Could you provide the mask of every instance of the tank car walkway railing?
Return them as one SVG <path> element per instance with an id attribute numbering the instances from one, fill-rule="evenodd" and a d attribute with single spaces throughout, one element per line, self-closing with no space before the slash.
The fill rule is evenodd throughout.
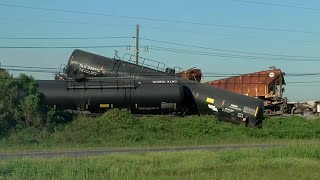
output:
<path id="1" fill-rule="evenodd" d="M 139 57 L 139 61 L 138 65 L 144 67 L 153 69 L 158 71 L 165 72 L 166 66 L 164 63 L 154 60 L 142 57 Z M 135 60 L 132 59 L 132 58 L 137 56 L 130 54 L 126 53 L 123 57 L 122 59 L 130 63 L 135 64 Z M 129 59 L 127 60 L 125 60 L 126 55 L 127 56 L 129 56 Z"/>
<path id="2" fill-rule="evenodd" d="M 114 89 L 133 88 L 137 88 L 140 84 L 140 82 L 133 78 L 120 78 L 120 80 L 119 77 L 115 78 L 110 77 L 112 78 L 108 78 L 108 80 L 105 80 L 101 78 L 91 78 L 90 81 L 77 82 L 73 80 L 68 80 L 66 81 L 67 85 L 67 90 L 87 89 L 101 89 L 99 90 L 106 89 Z"/>

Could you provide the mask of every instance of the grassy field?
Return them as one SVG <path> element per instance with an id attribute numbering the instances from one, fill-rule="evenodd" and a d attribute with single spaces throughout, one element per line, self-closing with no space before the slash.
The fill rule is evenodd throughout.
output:
<path id="1" fill-rule="evenodd" d="M 212 116 L 192 116 L 183 118 L 158 116 L 152 117 L 134 117 L 125 111 L 119 110 L 115 110 L 107 113 L 103 116 L 98 118 L 79 118 L 68 124 L 63 126 L 57 126 L 52 130 L 42 129 L 31 127 L 13 130 L 6 136 L 0 139 L 0 152 L 16 151 L 23 150 L 56 149 L 71 149 L 78 148 L 135 147 L 164 146 L 189 145 L 237 144 L 238 143 L 276 143 L 306 141 L 319 141 L 320 137 L 320 119 L 314 119 L 310 120 L 299 117 L 274 118 L 265 120 L 262 129 L 256 128 L 246 128 L 242 125 L 237 125 L 218 121 L 218 119 Z"/>
<path id="2" fill-rule="evenodd" d="M 216 152 L 204 151 L 196 151 L 173 153 L 156 153 L 134 154 L 116 154 L 98 157 L 72 158 L 44 159 L 34 159 L 8 160 L 0 162 L 0 179 L 319 179 L 320 175 L 320 145 L 314 144 L 307 145 L 294 145 L 287 147 L 261 150 L 257 149 L 233 151 L 233 150 Z"/>
<path id="3" fill-rule="evenodd" d="M 58 126 L 52 129 L 30 127 L 18 128 L 0 139 L 0 152 L 29 151 L 40 150 L 91 149 L 125 147 L 152 147 L 190 145 L 196 145 L 270 143 L 292 144 L 287 147 L 261 150 L 255 149 L 245 149 L 238 151 L 222 151 L 218 152 L 202 151 L 194 151 L 174 153 L 115 154 L 98 157 L 70 158 L 65 157 L 50 159 L 33 159 L 5 160 L 0 162 L 0 179 L 319 179 L 320 175 L 320 140 L 320 119 L 314 119 L 310 120 L 299 117 L 271 118 L 264 121 L 263 128 L 245 128 L 244 126 L 221 122 L 213 116 L 194 116 L 182 118 L 172 118 L 160 116 L 150 117 L 135 117 L 123 110 L 114 110 L 98 118 L 79 118 L 65 125 Z"/>

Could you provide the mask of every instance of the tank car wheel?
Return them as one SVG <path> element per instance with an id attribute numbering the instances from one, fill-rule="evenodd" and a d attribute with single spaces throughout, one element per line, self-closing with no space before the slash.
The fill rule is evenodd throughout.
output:
<path id="1" fill-rule="evenodd" d="M 183 109 L 175 114 L 178 116 L 184 117 L 188 115 L 188 113 L 186 113 L 190 110 L 183 108 Z"/>
<path id="2" fill-rule="evenodd" d="M 264 111 L 264 115 L 271 115 L 272 113 L 273 112 L 269 109 L 268 109 Z"/>

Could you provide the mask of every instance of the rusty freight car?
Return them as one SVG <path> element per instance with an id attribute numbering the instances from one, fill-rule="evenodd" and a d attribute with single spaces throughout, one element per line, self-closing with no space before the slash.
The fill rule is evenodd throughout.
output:
<path id="1" fill-rule="evenodd" d="M 285 111 L 287 99 L 282 97 L 284 89 L 282 85 L 285 85 L 284 74 L 280 69 L 269 69 L 271 70 L 266 70 L 253 73 L 240 75 L 238 76 L 230 77 L 223 79 L 215 80 L 207 82 L 210 85 L 237 93 L 262 99 L 264 102 L 265 109 L 265 113 L 270 115 L 281 114 Z"/>

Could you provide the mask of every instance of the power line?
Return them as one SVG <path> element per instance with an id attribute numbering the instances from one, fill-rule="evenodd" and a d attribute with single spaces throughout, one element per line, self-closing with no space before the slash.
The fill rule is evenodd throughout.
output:
<path id="1" fill-rule="evenodd" d="M 28 66 L 8 65 L 3 65 L 0 67 L 6 67 L 5 70 L 10 71 L 21 72 L 25 72 L 44 73 L 50 73 L 50 74 L 59 72 L 60 68 L 42 67 L 32 66 Z M 287 81 L 286 84 L 290 86 L 291 85 L 315 85 L 314 83 L 320 83 L 320 81 L 319 80 L 316 80 L 312 81 Z M 235 82 L 224 82 L 219 84 L 251 84 L 249 85 L 256 84 L 262 84 L 259 82 L 243 82 L 239 83 Z M 293 73 L 289 75 L 299 76 L 318 75 L 320 75 L 320 73 Z M 214 73 L 218 75 L 220 74 L 229 75 L 236 75 L 231 73 L 230 74 L 224 73 L 223 73 Z M 158 76 L 162 76 L 160 75 L 158 75 L 154 74 L 156 75 L 149 75 L 154 77 Z M 212 76 L 202 76 L 205 77 L 214 77 Z M 220 77 L 218 76 L 213 76 L 216 77 Z M 249 74 L 244 74 L 247 75 Z"/>
<path id="2" fill-rule="evenodd" d="M 0 69 L 1 67 L 10 68 L 20 68 L 31 69 L 35 69 L 50 70 L 59 70 L 60 68 L 45 67 L 31 66 L 26 66 L 12 65 L 0 65 Z"/>
<path id="3" fill-rule="evenodd" d="M 210 23 L 194 22 L 190 21 L 174 20 L 168 19 L 148 18 L 144 17 L 128 16 L 115 16 L 117 15 L 98 13 L 81 11 L 67 10 L 62 9 L 46 8 L 28 6 L 0 3 L 0 6 L 10 7 L 17 8 L 29 9 L 47 11 L 57 12 L 70 13 L 77 14 L 92 15 L 96 16 L 113 17 L 129 19 L 133 19 L 149 21 L 161 22 L 174 23 L 185 24 L 189 24 L 203 26 L 212 26 L 230 28 L 251 29 L 253 30 L 270 31 L 287 32 L 298 33 L 313 34 L 314 32 L 299 30 L 284 29 L 272 28 L 255 27 L 251 26 L 240 26 L 234 25 L 216 24 Z"/>
<path id="4" fill-rule="evenodd" d="M 211 72 L 203 72 L 204 74 L 215 75 L 226 75 L 230 76 L 241 75 L 253 75 L 253 73 L 227 73 Z M 320 75 L 320 73 L 316 72 L 318 73 L 301 72 L 299 73 L 286 73 L 282 75 L 287 76 L 311 76 Z M 265 70 L 259 71 L 257 72 L 270 71 L 270 73 L 273 69 L 269 69 Z M 254 73 L 256 73 L 255 71 Z"/>
<path id="5" fill-rule="evenodd" d="M 251 54 L 255 55 L 272 56 L 286 57 L 295 58 L 308 58 L 308 59 L 312 58 L 316 58 L 320 59 L 320 57 L 299 56 L 291 56 L 287 55 L 271 54 L 262 53 L 248 52 L 242 51 L 230 50 L 214 48 L 205 47 L 201 46 L 189 45 L 178 43 L 157 40 L 146 38 L 140 38 L 140 39 L 149 41 L 154 42 L 181 46 L 188 47 L 204 49 L 219 51 L 230 52 L 236 53 Z M 89 39 L 110 39 L 115 38 L 113 39 L 124 38 L 136 38 L 132 36 L 116 36 L 114 37 L 0 37 L 0 39 L 12 40 L 16 40 L 20 39 L 25 40 L 68 40 L 76 39 L 74 40 Z M 116 47 L 114 46 L 85 46 L 83 47 L 0 47 L 1 48 L 17 48 L 15 49 L 22 48 L 97 48 Z M 224 55 L 228 55 L 226 54 L 221 54 Z M 264 58 L 266 57 L 262 57 L 260 58 Z M 243 57 L 246 58 L 248 57 Z M 256 58 L 258 57 L 253 57 Z"/>
<path id="6" fill-rule="evenodd" d="M 96 39 L 123 39 L 136 38 L 132 36 L 117 36 L 111 37 L 111 36 L 109 37 L 0 37 L 0 39 L 5 40 L 79 40 Z"/>
<path id="7" fill-rule="evenodd" d="M 294 86 L 295 87 L 300 86 L 304 87 L 309 86 L 307 87 L 314 86 L 320 86 L 320 84 L 316 83 L 311 83 L 313 84 L 289 84 L 285 86 Z"/>
<path id="8" fill-rule="evenodd" d="M 205 56 L 215 57 L 228 58 L 236 59 L 251 60 L 256 60 L 275 61 L 279 61 L 298 62 L 319 62 L 320 60 L 320 59 L 307 59 L 299 58 L 301 59 L 291 58 L 271 57 L 253 56 L 235 55 L 231 54 L 211 53 L 212 52 L 197 51 L 185 49 L 171 48 L 155 46 L 148 46 L 148 49 L 170 52 L 175 53 L 187 54 Z"/>
<path id="9" fill-rule="evenodd" d="M 27 72 L 42 73 L 57 73 L 57 71 L 44 70 L 38 69 L 25 69 L 11 68 L 6 68 L 4 69 L 8 71 L 23 72 Z"/>
<path id="10" fill-rule="evenodd" d="M 64 21 L 48 20 L 44 20 L 34 19 L 30 19 L 14 18 L 0 17 L 2 19 L 6 18 L 4 19 L 7 21 L 22 22 L 22 21 L 29 22 L 33 22 L 37 21 L 36 22 L 44 23 L 48 23 L 65 24 L 69 24 L 70 26 L 70 24 L 87 25 L 92 23 L 84 22 L 80 22 L 68 21 Z"/>
<path id="11" fill-rule="evenodd" d="M 133 46 L 125 45 L 111 45 L 107 46 L 0 46 L 0 49 L 67 49 L 71 48 L 72 49 L 81 48 L 85 49 L 86 48 L 90 49 L 91 48 L 109 48 L 126 47 L 131 47 Z"/>
<path id="12" fill-rule="evenodd" d="M 46 20 L 32 19 L 12 18 L 8 19 L 7 17 L 4 17 L 6 20 L 14 21 L 19 22 L 19 23 L 23 21 L 30 22 L 34 22 L 34 21 L 42 23 L 51 23 L 62 24 L 66 24 L 71 25 L 69 24 L 84 25 L 92 25 L 111 26 L 117 26 L 117 24 L 112 24 L 98 23 L 84 22 L 66 21 L 62 21 Z M 166 30 L 172 32 L 172 28 L 168 28 L 156 26 L 140 26 L 140 28 L 144 28 L 158 30 Z M 211 36 L 212 34 L 225 37 L 240 37 L 238 36 L 229 34 L 218 32 L 219 33 L 214 32 L 210 32 Z M 184 29 L 180 30 L 183 32 L 194 33 L 203 33 L 203 31 L 196 31 Z M 260 37 L 250 36 L 241 36 L 241 38 L 252 39 L 257 39 Z M 2 17 L 0 17 L 0 19 L 3 19 L 3 17 Z M 133 27 L 136 24 L 132 24 Z M 9 39 L 13 39 L 15 38 L 11 38 Z M 90 39 L 92 38 L 87 38 Z M 100 38 L 95 38 L 98 39 Z M 94 37 L 93 39 L 95 39 Z"/>
<path id="13" fill-rule="evenodd" d="M 93 25 L 110 26 L 115 26 L 118 24 L 101 23 L 84 22 L 68 21 L 64 21 L 48 20 L 31 19 L 14 18 L 0 17 L 1 20 L 5 19 L 6 21 L 10 21 L 19 22 L 19 23 L 23 21 L 28 22 L 32 22 L 49 23 L 62 24 L 66 24 L 71 25 L 69 24 L 82 25 Z"/>
<path id="14" fill-rule="evenodd" d="M 260 5 L 275 6 L 280 7 L 291 8 L 300 9 L 309 10 L 316 11 L 320 11 L 320 9 L 318 8 L 305 7 L 293 5 L 285 4 L 272 3 L 266 2 L 255 1 L 247 0 L 231 0 L 233 1 L 240 2 L 248 4 L 256 4 Z"/>
<path id="15" fill-rule="evenodd" d="M 188 47 L 203 49 L 210 50 L 220 51 L 227 52 L 237 53 L 246 54 L 258 55 L 267 56 L 287 57 L 290 58 L 309 58 L 307 59 L 315 58 L 320 59 L 320 57 L 301 56 L 284 55 L 280 54 L 274 54 L 264 53 L 250 52 L 244 51 L 230 50 L 215 48 L 206 47 L 202 46 L 190 45 L 179 43 L 171 42 L 167 41 L 157 40 L 146 38 L 139 38 L 142 40 L 146 40 L 148 41 L 160 43 L 174 45 Z"/>
<path id="16" fill-rule="evenodd" d="M 19 69 L 11 68 L 7 68 L 4 70 L 11 71 L 24 72 L 28 72 L 45 73 L 57 73 L 57 71 L 42 70 L 32 69 Z M 290 81 L 292 82 L 288 81 L 290 82 L 286 82 L 286 84 L 307 84 L 320 83 L 320 81 Z M 222 84 L 263 84 L 258 82 L 257 83 L 253 82 L 243 83 L 236 83 L 227 82 L 223 83 L 219 83 Z"/>
<path id="17" fill-rule="evenodd" d="M 1 65 L 0 68 L 3 67 L 8 70 L 18 70 L 20 71 L 25 70 L 33 72 L 31 71 L 36 71 L 40 70 L 41 72 L 46 71 L 53 72 L 49 70 L 60 70 L 60 68 L 47 67 L 31 66 L 11 65 Z M 208 72 L 204 72 L 203 75 L 205 77 L 228 77 L 241 76 L 256 77 L 269 77 L 269 75 L 267 74 L 263 74 L 243 73 L 238 73 L 240 74 L 232 73 L 228 73 Z M 308 76 L 320 76 L 320 73 L 286 73 L 285 76 L 303 77 Z M 160 74 L 151 74 L 155 72 L 145 72 L 143 73 L 139 73 L 139 75 L 162 76 L 164 75 Z M 300 82 L 304 82 L 306 81 L 302 81 Z"/>
<path id="18" fill-rule="evenodd" d="M 286 83 L 293 84 L 305 84 L 316 83 L 320 83 L 320 81 L 291 81 L 293 82 L 288 82 Z"/>
<path id="19" fill-rule="evenodd" d="M 320 75 L 320 73 L 299 73 L 301 74 L 297 73 L 299 74 L 286 74 L 286 76 L 315 76 Z"/>
<path id="20" fill-rule="evenodd" d="M 182 27 L 179 27 L 179 34 L 184 33 L 201 34 L 206 33 L 210 33 L 210 35 L 217 35 L 217 37 L 222 37 L 220 36 L 227 37 L 239 37 L 239 36 L 232 34 L 217 32 L 216 32 L 212 30 L 204 30 L 206 31 L 200 30 L 192 30 L 186 29 Z M 152 26 L 140 26 L 145 29 L 149 29 L 161 31 L 165 30 L 171 33 L 172 33 L 173 28 L 166 27 Z M 257 39 L 260 37 L 254 36 L 241 36 L 241 38 L 252 39 Z M 209 36 L 208 38 L 210 38 Z"/>

